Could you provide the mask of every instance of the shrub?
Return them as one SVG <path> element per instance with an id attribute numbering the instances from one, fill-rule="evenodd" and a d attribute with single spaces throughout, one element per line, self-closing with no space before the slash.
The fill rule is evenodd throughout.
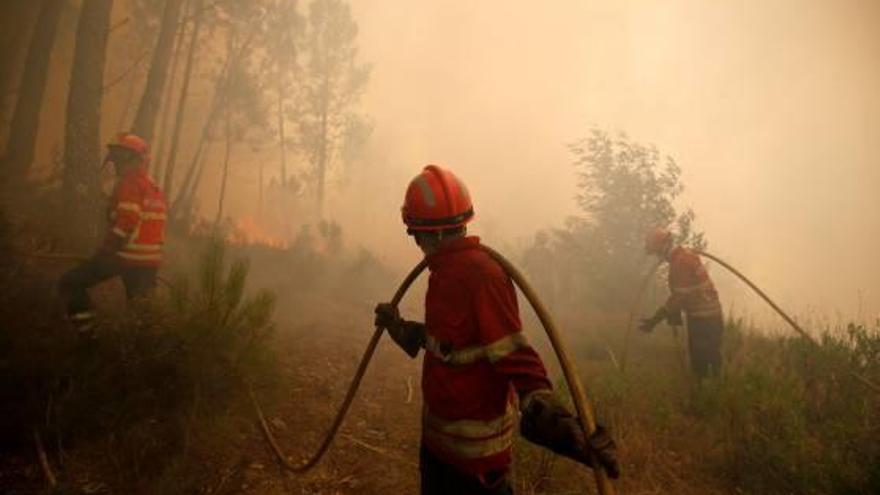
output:
<path id="1" fill-rule="evenodd" d="M 227 264 L 224 244 L 213 241 L 202 257 L 194 284 L 179 276 L 165 293 L 151 300 L 137 301 L 125 313 L 102 321 L 95 340 L 85 341 L 73 338 L 41 339 L 41 349 L 51 360 L 34 359 L 33 353 L 25 350 L 32 344 L 22 337 L 8 355 L 22 382 L 4 382 L 4 388 L 30 383 L 37 391 L 17 416 L 25 433 L 37 425 L 46 430 L 47 444 L 82 447 L 81 451 L 97 451 L 119 487 L 142 486 L 148 493 L 172 484 L 180 493 L 212 474 L 199 459 L 199 447 L 215 440 L 211 432 L 220 432 L 250 416 L 246 387 L 252 383 L 262 387 L 274 383 L 276 365 L 268 344 L 273 329 L 271 318 L 275 302 L 274 295 L 263 290 L 247 296 L 248 263 L 240 260 Z M 55 337 L 71 333 L 62 330 Z M 212 452 L 212 461 L 220 454 Z"/>
<path id="2" fill-rule="evenodd" d="M 706 383 L 696 391 L 695 408 L 696 415 L 710 424 L 723 453 L 716 463 L 717 470 L 737 486 L 746 487 L 758 493 L 840 494 L 877 492 L 880 451 L 877 423 L 880 418 L 880 399 L 853 376 L 852 370 L 877 380 L 877 346 L 880 341 L 880 328 L 872 331 L 860 326 L 850 325 L 845 335 L 824 335 L 817 346 L 801 338 L 772 339 L 755 335 L 742 336 L 736 328 L 728 329 L 737 345 L 736 366 L 727 366 L 723 379 Z"/>

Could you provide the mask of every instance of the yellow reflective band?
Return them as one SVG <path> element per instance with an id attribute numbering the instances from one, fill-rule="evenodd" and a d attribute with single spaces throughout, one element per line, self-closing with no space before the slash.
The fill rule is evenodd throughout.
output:
<path id="1" fill-rule="evenodd" d="M 139 204 L 131 202 L 118 202 L 115 209 L 127 211 L 140 212 L 141 209 Z"/>
<path id="2" fill-rule="evenodd" d="M 130 235 L 118 227 L 114 227 L 112 230 L 112 233 L 118 236 L 124 238 L 126 238 Z"/>
<path id="3" fill-rule="evenodd" d="M 699 318 L 719 316 L 722 315 L 722 308 L 720 304 L 709 304 L 692 307 L 685 307 L 684 310 L 690 318 L 696 317 Z"/>
<path id="4" fill-rule="evenodd" d="M 153 198 L 145 198 L 143 202 L 145 207 L 157 209 L 164 209 L 165 205 L 164 201 Z"/>
<path id="5" fill-rule="evenodd" d="M 122 258 L 135 261 L 156 261 L 161 260 L 162 257 L 161 253 L 149 254 L 137 254 L 121 251 L 116 254 Z"/>
<path id="6" fill-rule="evenodd" d="M 691 318 L 705 318 L 714 317 L 718 316 L 718 317 L 722 316 L 722 312 L 719 308 L 718 310 L 705 311 L 687 311 L 688 317 Z"/>
<path id="7" fill-rule="evenodd" d="M 434 433 L 427 431 L 423 432 L 423 437 L 426 443 L 432 444 L 436 446 L 440 449 L 453 455 L 461 459 L 468 459 L 466 460 L 485 458 L 504 452 L 512 448 L 515 440 L 514 429 L 511 428 L 503 434 L 492 438 L 481 440 L 463 440 Z"/>
<path id="8" fill-rule="evenodd" d="M 144 220 L 165 220 L 167 215 L 163 212 L 142 212 L 140 217 Z"/>
<path id="9" fill-rule="evenodd" d="M 494 363 L 520 348 L 528 346 L 527 340 L 520 331 L 502 338 L 486 346 L 474 346 L 451 351 L 445 350 L 443 344 L 429 335 L 426 341 L 426 349 L 444 362 L 451 365 L 460 365 L 471 364 L 485 358 Z"/>
<path id="10" fill-rule="evenodd" d="M 125 249 L 136 251 L 161 251 L 162 247 L 162 244 L 148 244 L 134 243 L 130 243 L 125 246 Z"/>
<path id="11" fill-rule="evenodd" d="M 495 362 L 505 357 L 511 353 L 521 348 L 529 346 L 525 337 L 521 332 L 517 332 L 494 342 L 485 347 L 486 355 L 490 362 Z"/>
<path id="12" fill-rule="evenodd" d="M 675 287 L 671 288 L 672 292 L 679 295 L 686 295 L 692 293 L 698 292 L 703 290 L 712 289 L 711 281 L 707 280 L 695 285 L 683 287 Z"/>
<path id="13" fill-rule="evenodd" d="M 448 421 L 431 414 L 425 406 L 423 413 L 423 428 L 441 434 L 452 435 L 472 440 L 496 436 L 507 429 L 512 428 L 518 419 L 514 406 L 508 402 L 505 414 L 490 420 L 479 420 L 467 419 Z"/>

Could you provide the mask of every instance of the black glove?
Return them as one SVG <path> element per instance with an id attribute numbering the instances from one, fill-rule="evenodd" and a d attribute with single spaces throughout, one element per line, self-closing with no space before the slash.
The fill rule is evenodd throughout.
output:
<path id="1" fill-rule="evenodd" d="M 599 463 L 612 479 L 617 479 L 621 473 L 615 444 L 605 427 L 599 425 L 589 438 L 585 438 L 584 432 L 576 418 L 548 391 L 539 391 L 526 398 L 523 404 L 521 424 L 521 435 L 530 441 L 583 464 L 592 467 L 590 453 L 594 454 Z"/>
<path id="2" fill-rule="evenodd" d="M 105 237 L 101 245 L 95 254 L 97 256 L 111 258 L 124 246 L 127 239 L 112 232 L 108 232 Z"/>
<path id="3" fill-rule="evenodd" d="M 669 325 L 674 326 L 682 326 L 684 324 L 681 310 L 670 312 L 667 310 L 666 320 Z"/>
<path id="4" fill-rule="evenodd" d="M 657 324 L 666 319 L 668 315 L 665 307 L 660 307 L 655 313 L 654 315 L 649 318 L 642 319 L 640 324 L 638 328 L 643 332 L 648 333 L 652 331 Z"/>
<path id="5" fill-rule="evenodd" d="M 415 358 L 418 354 L 420 349 L 425 346 L 426 336 L 426 329 L 424 324 L 412 321 L 407 321 L 400 317 L 398 309 L 389 303 L 379 303 L 375 309 L 375 325 L 386 329 L 391 337 L 409 356 Z"/>
<path id="6" fill-rule="evenodd" d="M 374 322 L 375 326 L 387 329 L 398 325 L 403 321 L 396 306 L 389 303 L 379 303 L 374 310 L 376 316 Z"/>

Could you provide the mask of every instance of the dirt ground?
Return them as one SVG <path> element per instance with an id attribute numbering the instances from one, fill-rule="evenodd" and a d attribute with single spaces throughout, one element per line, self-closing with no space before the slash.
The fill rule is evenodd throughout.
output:
<path id="1" fill-rule="evenodd" d="M 317 495 L 418 493 L 418 452 L 421 408 L 420 381 L 421 359 L 410 359 L 385 337 L 379 346 L 347 418 L 326 456 L 314 469 L 304 474 L 288 474 L 279 468 L 253 421 L 244 423 L 229 435 L 229 440 L 210 467 L 213 481 L 200 494 L 304 494 Z M 346 307 L 325 306 L 317 317 L 293 314 L 281 300 L 276 318 L 276 344 L 282 372 L 279 396 L 265 399 L 265 413 L 279 442 L 291 461 L 299 464 L 311 455 L 323 438 L 340 403 L 372 332 L 372 300 Z M 617 485 L 621 493 L 645 495 L 662 493 L 701 494 L 739 493 L 720 490 L 716 482 L 696 468 L 699 458 L 686 450 L 663 452 L 647 443 L 650 439 L 629 436 L 621 445 L 625 476 Z M 518 495 L 596 493 L 588 470 L 527 445 L 520 445 L 514 477 Z M 4 457 L 0 463 L 0 488 L 16 494 L 45 493 L 45 484 L 35 456 L 25 457 Z M 96 469 L 87 452 L 78 452 L 73 462 L 65 467 L 65 473 L 75 473 L 79 493 L 108 493 Z M 121 287 L 114 281 L 94 292 L 102 306 L 119 301 Z M 598 373 L 609 364 L 605 355 L 579 364 L 588 383 L 588 374 Z M 545 343 L 528 330 L 556 380 L 560 376 Z M 404 313 L 412 317 L 419 314 L 419 294 L 412 294 L 404 306 Z M 60 263 L 50 271 L 59 276 L 64 265 Z"/>
<path id="2" fill-rule="evenodd" d="M 387 339 L 382 339 L 346 421 L 326 456 L 314 470 L 304 475 L 292 475 L 281 472 L 257 434 L 248 453 L 250 462 L 243 470 L 241 493 L 268 495 L 290 493 L 322 495 L 355 494 L 418 493 L 418 455 L 420 404 L 420 359 L 410 360 Z M 266 413 L 279 441 L 291 459 L 301 461 L 312 453 L 322 438 L 342 398 L 372 329 L 367 318 L 341 327 L 311 325 L 303 327 L 279 325 L 279 344 L 285 360 L 284 371 L 290 382 L 276 408 Z M 693 494 L 726 494 L 702 473 L 692 471 L 697 458 L 674 452 L 660 452 L 652 449 L 647 468 L 630 463 L 624 458 L 625 478 L 617 483 L 620 493 L 644 495 L 666 493 Z M 589 471 L 566 460 L 561 460 L 530 446 L 520 445 L 515 482 L 519 495 L 596 493 Z M 545 360 L 553 357 L 544 352 Z M 643 456 L 637 456 L 641 465 Z"/>

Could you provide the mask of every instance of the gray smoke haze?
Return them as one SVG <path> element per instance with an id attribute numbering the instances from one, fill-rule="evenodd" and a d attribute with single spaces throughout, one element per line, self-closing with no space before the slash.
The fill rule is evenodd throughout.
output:
<path id="1" fill-rule="evenodd" d="M 364 226 L 363 243 L 382 252 L 389 261 L 407 263 L 418 256 L 401 231 L 399 208 L 405 182 L 427 162 L 448 164 L 469 183 L 479 215 L 473 228 L 494 244 L 514 243 L 541 228 L 560 225 L 565 217 L 575 213 L 573 171 L 565 145 L 594 126 L 627 132 L 638 141 L 653 143 L 680 163 L 687 188 L 681 202 L 696 209 L 699 227 L 708 234 L 711 250 L 729 259 L 795 312 L 867 317 L 880 313 L 880 258 L 877 254 L 880 220 L 880 2 L 791 0 L 723 2 L 681 1 L 428 2 L 356 0 L 352 3 L 360 28 L 362 57 L 375 65 L 364 105 L 377 124 L 366 167 L 339 193 L 337 211 L 346 224 Z M 755 299 L 729 290 L 727 305 L 756 307 Z"/>
<path id="2" fill-rule="evenodd" d="M 566 217 L 576 213 L 574 172 L 566 146 L 594 126 L 627 132 L 636 142 L 653 143 L 679 161 L 687 188 L 680 205 L 693 207 L 713 251 L 731 261 L 797 314 L 872 318 L 880 314 L 880 198 L 880 2 L 869 0 L 788 0 L 724 2 L 559 0 L 541 3 L 520 1 L 438 2 L 352 0 L 353 14 L 359 25 L 360 59 L 374 65 L 362 106 L 376 126 L 366 156 L 352 166 L 345 183 L 334 183 L 328 213 L 341 221 L 352 243 L 362 243 L 396 266 L 411 265 L 420 254 L 404 234 L 398 213 L 406 182 L 428 162 L 447 164 L 469 183 L 479 215 L 472 229 L 503 250 L 520 245 L 538 229 L 561 226 Z M 65 103 L 75 17 L 69 12 L 63 20 L 54 73 L 47 90 L 37 163 L 51 164 L 63 137 L 63 121 L 55 114 Z M 256 164 L 263 163 L 269 181 L 278 167 L 277 147 L 270 143 L 259 153 L 241 145 L 235 152 L 231 175 L 235 183 L 228 207 L 231 214 L 253 216 L 257 193 Z M 108 140 L 131 115 L 129 94 L 139 94 L 139 87 L 120 84 L 107 91 L 102 135 Z M 203 82 L 192 94 L 196 115 L 185 122 L 184 156 L 191 154 L 212 89 Z M 726 276 L 716 275 L 727 305 L 762 312 L 757 301 Z M 219 180 L 215 171 L 202 188 L 203 214 L 213 219 Z M 308 211 L 275 204 L 276 214 L 309 224 Z M 130 57 L 115 56 L 106 71 L 110 80 L 130 66 Z M 222 145 L 211 146 L 214 169 L 222 162 Z M 114 23 L 128 14 L 121 6 L 114 11 Z M 126 40 L 128 25 L 113 35 Z"/>

